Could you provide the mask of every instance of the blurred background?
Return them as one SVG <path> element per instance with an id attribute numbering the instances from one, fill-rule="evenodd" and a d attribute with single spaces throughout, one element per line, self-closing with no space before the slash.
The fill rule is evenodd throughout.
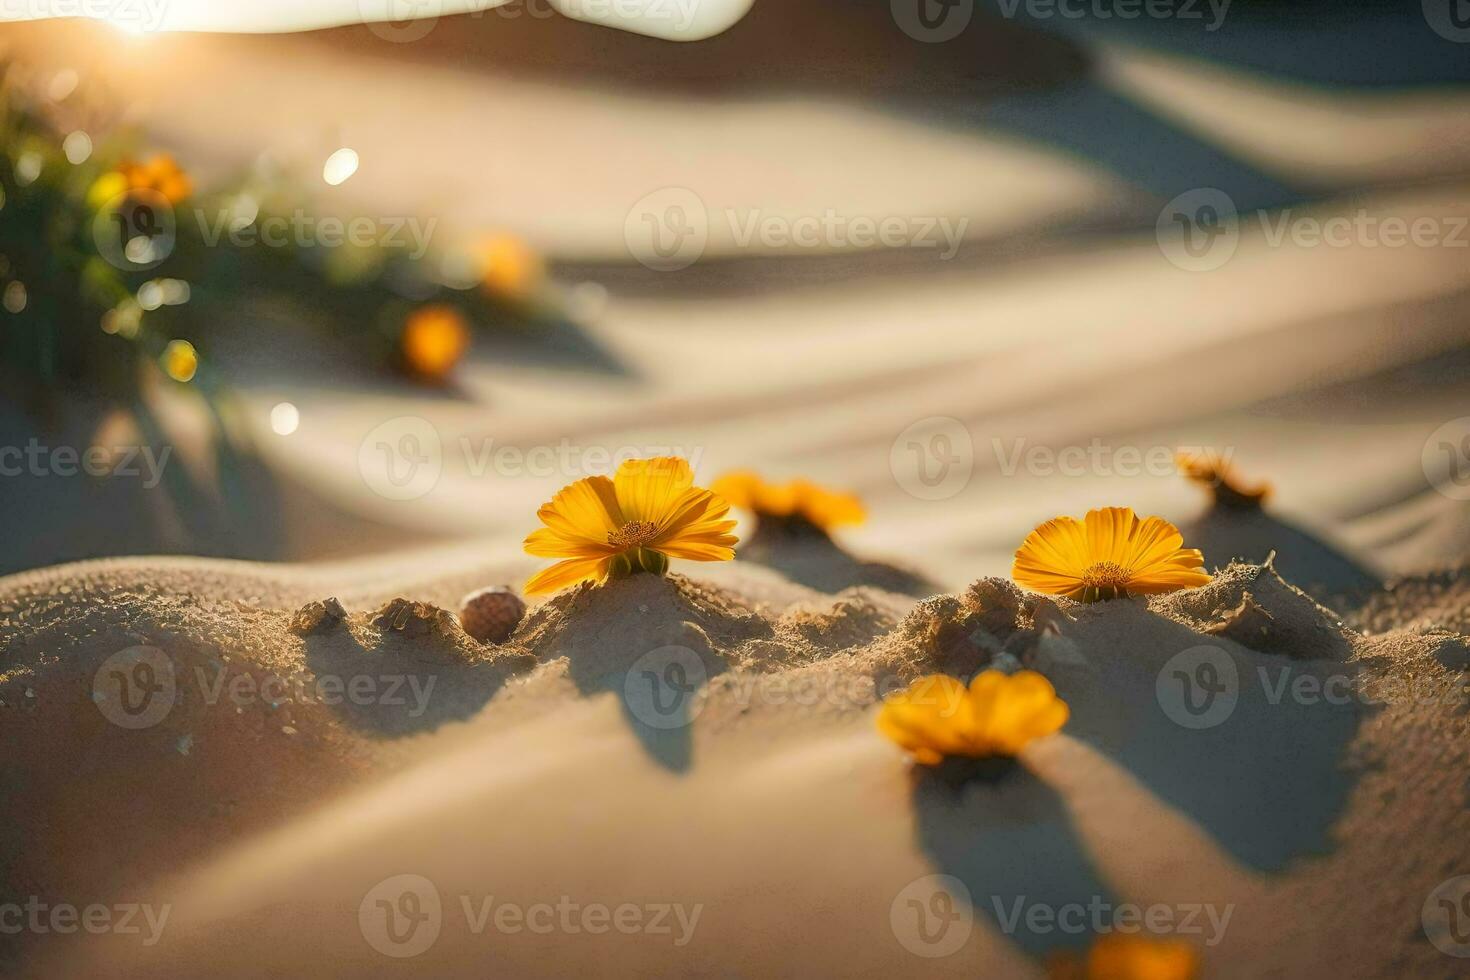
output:
<path id="1" fill-rule="evenodd" d="M 1470 230 L 1470 12 L 1461 0 L 1341 3 L 1252 0 L 754 0 L 645 0 L 638 9 L 667 39 L 568 18 L 540 0 L 441 16 L 262 34 L 158 32 L 166 14 L 190 26 L 272 28 L 314 23 L 309 4 L 244 11 L 194 5 L 115 0 L 98 19 L 0 23 L 5 102 L 0 184 L 0 498 L 6 529 L 0 574 L 110 555 L 172 553 L 276 561 L 346 561 L 395 552 L 504 560 L 508 575 L 532 566 L 518 551 L 539 502 L 628 455 L 684 454 L 704 481 L 738 466 L 858 492 L 871 517 L 843 539 L 853 553 L 918 563 L 945 587 L 1008 569 L 1011 548 L 1039 519 L 1109 503 L 1189 519 L 1213 560 L 1203 496 L 1159 460 L 1196 448 L 1228 452 L 1243 472 L 1276 485 L 1270 542 L 1291 530 L 1301 577 L 1332 591 L 1463 555 L 1470 546 Z M 738 20 L 720 34 L 687 40 L 721 18 Z"/>

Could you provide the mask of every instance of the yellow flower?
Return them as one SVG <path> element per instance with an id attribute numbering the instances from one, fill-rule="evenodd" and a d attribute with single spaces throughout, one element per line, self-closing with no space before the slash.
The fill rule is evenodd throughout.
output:
<path id="1" fill-rule="evenodd" d="M 877 719 L 878 729 L 924 765 L 938 765 L 948 755 L 974 758 L 1015 756 L 1030 740 L 1057 732 L 1069 717 L 1069 707 L 1058 697 L 1049 681 L 1039 673 L 1024 670 L 1011 675 L 990 669 L 976 676 L 968 687 L 947 675 L 932 675 L 918 679 L 905 690 L 886 698 Z"/>
<path id="2" fill-rule="evenodd" d="M 693 474 L 688 462 L 676 457 L 628 460 L 621 465 L 612 479 L 602 476 L 583 479 L 563 488 L 537 514 L 545 526 L 527 537 L 523 547 L 533 556 L 564 559 L 532 577 L 525 586 L 526 594 L 547 594 L 587 580 L 601 585 L 613 574 L 626 574 L 638 569 L 663 574 L 671 557 L 702 561 L 725 561 L 733 558 L 735 521 L 727 519 L 728 504 L 710 491 L 692 486 Z"/>
<path id="3" fill-rule="evenodd" d="M 1112 508 L 1089 511 L 1083 522 L 1070 517 L 1058 517 L 1034 529 L 1016 552 L 1012 575 L 1017 584 L 1032 591 L 1090 602 L 1133 594 L 1157 594 L 1206 585 L 1211 577 L 1201 569 L 1204 560 L 1199 550 L 1182 548 L 1183 537 L 1175 526 L 1160 517 L 1138 518 L 1130 508 Z"/>
<path id="4" fill-rule="evenodd" d="M 542 258 L 522 240 L 512 235 L 502 234 L 487 239 L 478 246 L 476 253 L 483 287 L 490 297 L 520 301 L 528 300 L 542 284 L 545 271 Z"/>
<path id="5" fill-rule="evenodd" d="M 470 344 L 470 332 L 463 318 L 456 309 L 443 305 L 430 305 L 418 309 L 406 319 L 400 339 L 400 351 L 404 366 L 414 375 L 432 381 L 439 381 L 445 378 L 457 364 Z"/>
<path id="6" fill-rule="evenodd" d="M 1248 486 L 1230 462 L 1219 453 L 1189 454 L 1181 453 L 1176 455 L 1176 466 L 1187 478 L 1211 490 L 1217 503 L 1227 506 L 1249 507 L 1258 506 L 1271 496 L 1273 488 L 1269 482 L 1261 481 Z"/>
<path id="7" fill-rule="evenodd" d="M 1111 933 L 1097 940 L 1084 958 L 1072 953 L 1059 955 L 1050 962 L 1048 971 L 1052 980 L 1193 980 L 1199 972 L 1199 956 L 1193 946 L 1183 940 L 1161 940 L 1141 935 Z"/>
<path id="8" fill-rule="evenodd" d="M 711 489 L 734 506 L 749 510 L 763 517 L 789 518 L 799 517 L 824 530 L 843 525 L 861 524 L 866 518 L 866 512 L 860 500 L 853 494 L 828 489 L 804 479 L 797 479 L 782 484 L 768 483 L 753 471 L 744 470 L 728 473 L 714 482 Z"/>

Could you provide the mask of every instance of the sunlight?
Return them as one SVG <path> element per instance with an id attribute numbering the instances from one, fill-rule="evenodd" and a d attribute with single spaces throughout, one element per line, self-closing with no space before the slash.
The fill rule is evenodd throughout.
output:
<path id="1" fill-rule="evenodd" d="M 251 3 L 225 3 L 220 0 L 111 0 L 105 3 L 82 0 L 35 0 L 17 12 L 9 5 L 0 5 L 0 21 L 82 16 L 102 21 L 126 36 L 135 37 L 167 31 L 278 32 L 318 29 L 349 24 L 419 20 L 430 22 L 442 17 L 481 14 L 510 0 L 257 0 Z M 642 34 L 682 41 L 699 40 L 722 32 L 745 16 L 754 0 L 549 0 L 550 4 L 567 17 Z"/>

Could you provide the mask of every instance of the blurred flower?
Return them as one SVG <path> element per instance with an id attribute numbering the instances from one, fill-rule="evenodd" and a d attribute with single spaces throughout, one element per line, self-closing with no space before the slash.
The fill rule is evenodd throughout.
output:
<path id="1" fill-rule="evenodd" d="M 159 195 L 172 205 L 176 205 L 187 199 L 193 192 L 192 182 L 188 175 L 169 154 L 157 154 L 143 164 L 125 159 L 113 170 L 103 174 L 94 182 L 88 193 L 88 203 L 95 211 L 126 195 L 144 191 Z"/>
<path id="2" fill-rule="evenodd" d="M 507 234 L 492 236 L 480 243 L 475 252 L 480 280 L 485 291 L 493 298 L 522 302 L 531 298 L 541 286 L 545 275 L 544 263 L 540 256 L 521 239 Z"/>
<path id="3" fill-rule="evenodd" d="M 1210 489 L 1217 504 L 1229 507 L 1258 507 L 1271 496 L 1273 488 L 1269 482 L 1262 481 L 1247 485 L 1230 462 L 1217 452 L 1197 454 L 1176 454 L 1176 467 L 1190 480 Z"/>
<path id="4" fill-rule="evenodd" d="M 1193 980 L 1199 972 L 1199 956 L 1193 946 L 1183 940 L 1161 940 L 1142 935 L 1111 933 L 1098 939 L 1084 957 L 1074 953 L 1057 954 L 1048 964 L 1048 972 L 1052 980 Z"/>
<path id="5" fill-rule="evenodd" d="M 191 382 L 198 370 L 199 360 L 196 349 L 189 341 L 176 339 L 168 343 L 160 358 L 160 364 L 167 375 L 174 380 L 182 383 Z"/>
<path id="6" fill-rule="evenodd" d="M 968 687 L 946 674 L 919 678 L 904 691 L 891 695 L 884 702 L 877 719 L 878 730 L 925 765 L 936 766 L 949 756 L 976 758 L 1014 756 L 1031 740 L 1057 732 L 1069 718 L 1069 708 L 1057 696 L 1050 682 L 1039 673 L 1024 670 L 1011 675 L 990 669 L 976 676 Z"/>
<path id="7" fill-rule="evenodd" d="M 400 338 L 400 353 L 404 367 L 411 374 L 429 381 L 441 382 L 453 371 L 470 344 L 470 331 L 462 315 L 454 308 L 444 305 L 430 305 L 418 309 L 407 317 Z"/>
<path id="8" fill-rule="evenodd" d="M 619 467 L 613 479 L 601 476 L 582 479 L 560 490 L 537 514 L 545 526 L 525 538 L 524 547 L 533 556 L 564 559 L 532 577 L 525 586 L 526 595 L 547 594 L 587 580 L 602 585 L 608 578 L 641 570 L 663 575 L 671 557 L 702 561 L 725 561 L 734 558 L 734 521 L 727 519 L 728 503 L 708 490 L 692 486 L 693 474 L 687 461 L 676 457 L 628 460 Z"/>
<path id="9" fill-rule="evenodd" d="M 802 478 L 781 484 L 767 483 L 755 472 L 746 470 L 728 473 L 716 480 L 710 488 L 733 506 L 752 511 L 762 517 L 788 518 L 799 517 L 824 531 L 842 525 L 863 523 L 867 515 L 860 500 L 853 494 L 830 490 Z"/>
<path id="10" fill-rule="evenodd" d="M 1199 550 L 1182 548 L 1183 537 L 1174 525 L 1159 517 L 1138 518 L 1131 509 L 1114 507 L 1089 511 L 1083 522 L 1071 517 L 1058 517 L 1034 529 L 1016 552 L 1012 575 L 1016 583 L 1035 592 L 1064 596 L 1086 603 L 1135 594 L 1157 594 L 1206 585 L 1211 577 L 1201 569 L 1203 557 Z"/>

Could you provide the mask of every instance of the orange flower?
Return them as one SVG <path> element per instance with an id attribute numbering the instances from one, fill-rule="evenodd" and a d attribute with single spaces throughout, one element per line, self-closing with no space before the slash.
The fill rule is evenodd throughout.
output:
<path id="1" fill-rule="evenodd" d="M 1183 537 L 1174 525 L 1158 516 L 1139 519 L 1129 507 L 1091 510 L 1082 522 L 1070 517 L 1058 517 L 1034 529 L 1016 552 L 1012 575 L 1017 584 L 1032 591 L 1090 602 L 1136 594 L 1159 594 L 1208 584 L 1210 575 L 1202 571 L 1203 557 L 1199 550 L 1182 548 Z"/>
<path id="2" fill-rule="evenodd" d="M 733 506 L 749 510 L 763 517 L 787 518 L 799 517 L 824 531 L 837 526 L 861 524 L 866 518 L 866 512 L 860 500 L 853 494 L 827 489 L 803 478 L 780 484 L 768 483 L 752 470 L 730 472 L 716 480 L 712 486 L 713 491 L 725 499 Z"/>
<path id="3" fill-rule="evenodd" d="M 1199 956 L 1194 947 L 1183 940 L 1161 940 L 1142 935 L 1111 933 L 1098 939 L 1084 958 L 1074 953 L 1059 954 L 1050 961 L 1048 972 L 1052 980 L 1194 980 L 1199 970 Z"/>
<path id="4" fill-rule="evenodd" d="M 167 344 L 159 360 L 164 371 L 172 379 L 178 382 L 187 383 L 195 377 L 199 364 L 198 353 L 191 343 L 185 340 L 175 339 Z"/>
<path id="5" fill-rule="evenodd" d="M 88 190 L 88 203 L 95 209 L 100 209 L 127 195 L 136 195 L 142 192 L 158 195 L 171 205 L 177 205 L 192 195 L 193 187 L 191 179 L 170 154 L 157 154 L 144 163 L 124 159 L 115 169 L 100 176 Z"/>
<path id="6" fill-rule="evenodd" d="M 444 305 L 429 305 L 416 310 L 406 319 L 400 339 L 400 352 L 404 365 L 410 373 L 429 381 L 441 381 L 451 373 L 470 344 L 470 332 L 461 314 L 452 307 Z"/>
<path id="7" fill-rule="evenodd" d="M 947 675 L 932 675 L 918 679 L 905 690 L 886 698 L 877 719 L 879 730 L 924 765 L 937 766 L 947 755 L 977 758 L 1015 756 L 1029 741 L 1058 731 L 1070 716 L 1067 704 L 1058 698 L 1050 682 L 1039 673 L 1024 670 L 1011 675 L 990 669 L 976 676 L 968 687 Z"/>
<path id="8" fill-rule="evenodd" d="M 1258 507 L 1270 497 L 1274 487 L 1268 482 L 1262 481 L 1247 485 L 1227 458 L 1218 453 L 1176 454 L 1176 466 L 1187 478 L 1211 490 L 1217 504 L 1232 507 Z"/>
<path id="9" fill-rule="evenodd" d="M 522 240 L 512 235 L 500 234 L 483 241 L 476 250 L 483 289 L 492 297 L 520 302 L 530 299 L 541 286 L 545 275 L 544 263 L 540 256 Z"/>
<path id="10" fill-rule="evenodd" d="M 118 170 L 128 182 L 131 191 L 146 190 L 158 193 L 172 204 L 178 204 L 189 197 L 193 190 L 192 180 L 171 155 L 158 153 L 142 165 L 128 160 L 119 165 Z"/>
<path id="11" fill-rule="evenodd" d="M 563 559 L 529 579 L 524 591 L 529 595 L 550 593 L 584 581 L 603 584 L 610 577 L 640 570 L 663 575 L 671 557 L 700 561 L 726 561 L 734 558 L 734 521 L 727 519 L 728 503 L 708 490 L 693 486 L 693 473 L 687 461 L 676 457 L 628 460 L 619 467 L 613 479 L 601 476 L 582 479 L 560 490 L 537 514 L 545 526 L 527 537 L 523 547 L 532 556 Z"/>

